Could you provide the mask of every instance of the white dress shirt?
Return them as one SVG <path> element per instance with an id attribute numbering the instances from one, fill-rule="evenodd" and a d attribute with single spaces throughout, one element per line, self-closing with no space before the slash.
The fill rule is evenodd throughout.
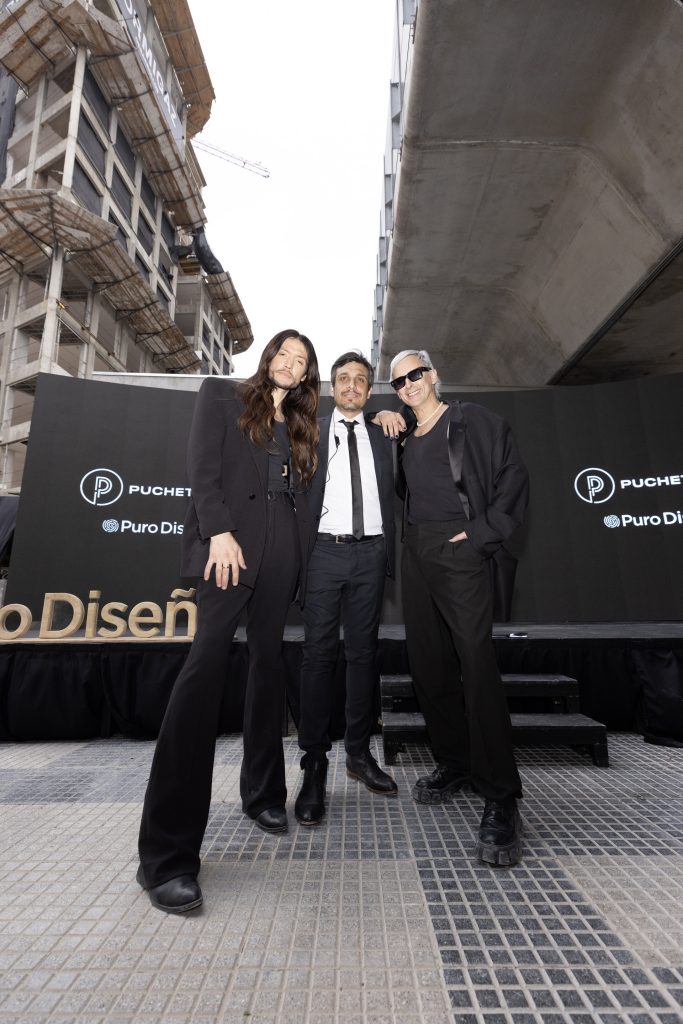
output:
<path id="1" fill-rule="evenodd" d="M 319 528 L 321 532 L 342 535 L 352 535 L 352 513 L 351 476 L 348 443 L 348 429 L 341 420 L 354 421 L 362 485 L 364 534 L 368 536 L 382 533 L 382 519 L 374 460 L 368 433 L 362 412 L 354 416 L 342 414 L 335 406 L 330 426 L 327 474 L 323 500 L 323 507 Z"/>

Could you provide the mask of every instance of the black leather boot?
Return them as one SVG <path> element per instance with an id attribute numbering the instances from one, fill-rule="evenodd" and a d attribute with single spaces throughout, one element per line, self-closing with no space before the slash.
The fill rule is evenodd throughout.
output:
<path id="1" fill-rule="evenodd" d="M 486 800 L 484 811 L 479 829 L 477 850 L 479 858 L 482 862 L 496 866 L 512 866 L 520 860 L 522 845 L 522 820 L 514 796 L 501 801 Z"/>
<path id="2" fill-rule="evenodd" d="M 304 765 L 304 775 L 300 791 L 295 802 L 295 818 L 301 824 L 307 826 L 318 825 L 322 820 L 325 813 L 325 800 L 326 780 L 328 765 L 327 758 Z"/>

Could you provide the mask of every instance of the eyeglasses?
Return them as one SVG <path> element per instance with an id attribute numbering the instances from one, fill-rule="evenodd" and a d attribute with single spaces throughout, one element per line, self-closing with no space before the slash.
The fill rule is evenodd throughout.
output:
<path id="1" fill-rule="evenodd" d="M 430 367 L 421 366 L 415 368 L 407 373 L 394 379 L 390 383 L 391 387 L 396 391 L 402 389 L 405 385 L 407 380 L 414 382 L 421 379 L 425 373 L 430 372 Z"/>

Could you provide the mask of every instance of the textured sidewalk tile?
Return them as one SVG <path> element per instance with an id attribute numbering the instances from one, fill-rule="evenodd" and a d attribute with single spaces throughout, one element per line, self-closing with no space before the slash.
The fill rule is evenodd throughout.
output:
<path id="1" fill-rule="evenodd" d="M 490 869 L 472 859 L 482 801 L 466 790 L 444 805 L 415 805 L 409 794 L 415 779 L 433 766 L 426 747 L 408 749 L 392 772 L 399 783 L 399 799 L 380 798 L 346 777 L 343 750 L 331 751 L 326 822 L 319 828 L 298 827 L 291 813 L 289 833 L 267 837 L 240 813 L 239 801 L 240 737 L 218 738 L 213 800 L 203 851 L 204 909 L 182 918 L 156 912 L 134 880 L 136 836 L 153 743 L 115 739 L 85 743 L 0 745 L 0 852 L 4 898 L 0 905 L 0 1024 L 130 1024 L 382 1024 L 683 1024 L 683 758 L 680 751 L 646 746 L 637 736 L 610 736 L 611 769 L 596 769 L 584 754 L 561 748 L 518 751 L 524 786 L 525 856 L 514 869 Z M 284 743 L 291 806 L 300 778 L 296 740 Z"/>

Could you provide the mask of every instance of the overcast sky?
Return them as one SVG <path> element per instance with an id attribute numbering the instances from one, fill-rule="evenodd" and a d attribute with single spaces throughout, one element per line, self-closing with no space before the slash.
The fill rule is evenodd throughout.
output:
<path id="1" fill-rule="evenodd" d="M 292 327 L 312 338 L 324 380 L 335 357 L 351 347 L 370 353 L 383 163 L 388 113 L 395 0 L 364 0 L 364 4 L 346 4 L 324 0 L 222 0 L 190 0 L 190 6 L 216 94 L 212 115 L 200 138 L 270 169 L 268 180 L 198 151 L 206 179 L 207 237 L 215 256 L 231 274 L 252 326 L 255 339 L 249 351 L 235 360 L 237 376 L 252 374 L 265 343 L 279 330 Z"/>

